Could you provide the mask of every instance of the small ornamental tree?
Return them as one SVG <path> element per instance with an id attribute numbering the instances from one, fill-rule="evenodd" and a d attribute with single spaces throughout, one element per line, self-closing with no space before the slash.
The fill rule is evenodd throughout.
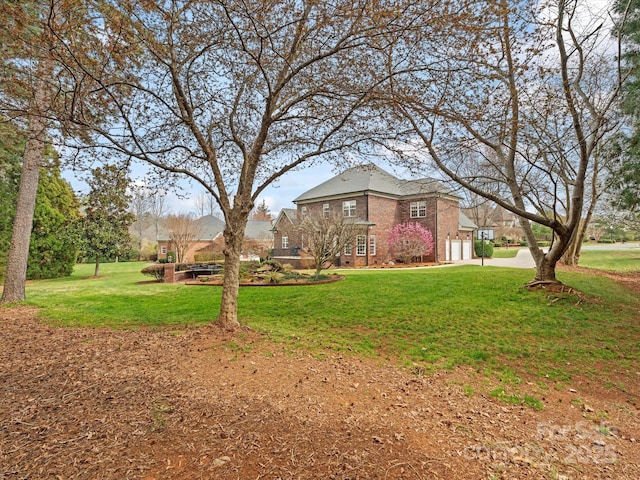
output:
<path id="1" fill-rule="evenodd" d="M 390 250 L 395 259 L 399 259 L 406 264 L 411 262 L 413 258 L 428 255 L 433 252 L 434 246 L 433 234 L 427 229 L 418 223 L 412 222 L 408 222 L 395 225 L 391 230 L 387 239 Z"/>
<path id="2" fill-rule="evenodd" d="M 313 259 L 315 272 L 314 277 L 318 278 L 322 269 L 331 266 L 346 246 L 352 244 L 356 236 L 365 232 L 364 226 L 358 223 L 351 217 L 345 217 L 340 214 L 331 214 L 329 215 L 307 215 L 298 226 L 298 230 L 305 243 L 304 249 Z"/>
<path id="3" fill-rule="evenodd" d="M 178 263 L 188 262 L 186 256 L 188 251 L 200 239 L 204 232 L 200 223 L 190 214 L 182 213 L 180 214 L 167 216 L 164 222 L 169 234 L 169 240 L 171 247 L 175 250 L 176 256 L 175 261 Z"/>

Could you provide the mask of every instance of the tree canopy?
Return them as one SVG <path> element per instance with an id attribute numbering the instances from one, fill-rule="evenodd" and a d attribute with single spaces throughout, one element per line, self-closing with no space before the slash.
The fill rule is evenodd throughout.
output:
<path id="1" fill-rule="evenodd" d="M 393 80 L 392 99 L 396 106 L 397 120 L 407 126 L 403 141 L 394 146 L 404 164 L 420 171 L 432 165 L 465 188 L 518 215 L 537 266 L 535 280 L 555 282 L 555 265 L 580 234 L 586 205 L 596 199 L 591 193 L 596 188 L 600 169 L 598 151 L 604 141 L 619 125 L 617 109 L 620 85 L 614 56 L 602 46 L 612 38 L 602 26 L 608 12 L 595 16 L 583 0 L 549 2 L 500 0 L 475 3 L 459 11 L 459 25 L 438 37 L 417 28 L 412 37 L 401 38 L 390 54 L 389 64 L 405 63 L 407 73 Z M 549 227 L 554 233 L 552 246 L 545 252 L 536 245 L 532 222 Z"/>
<path id="2" fill-rule="evenodd" d="M 129 210 L 130 196 L 128 192 L 129 184 L 129 179 L 125 170 L 120 169 L 113 165 L 108 165 L 91 170 L 92 175 L 89 181 L 90 191 L 82 201 L 84 208 L 84 215 L 80 220 L 82 235 L 82 254 L 85 259 L 95 259 L 95 276 L 99 276 L 99 266 L 101 259 L 107 258 L 117 260 L 119 256 L 128 253 L 131 243 L 129 228 L 134 220 L 134 216 Z"/>
<path id="3" fill-rule="evenodd" d="M 75 230 L 75 222 L 79 213 L 78 201 L 69 184 L 61 176 L 57 154 L 49 147 L 43 160 L 38 184 L 33 221 L 30 237 L 26 275 L 26 279 L 53 278 L 70 275 L 77 257 L 78 241 Z M 0 170 L 3 174 L 0 178 L 0 243 L 7 246 L 10 242 L 13 222 L 15 217 L 22 161 L 27 136 L 8 121 L 0 125 Z M 3 249 L 0 253 L 0 278 L 3 278 L 7 260 L 7 250 Z"/>
<path id="4" fill-rule="evenodd" d="M 166 173 L 157 177 L 166 181 L 166 174 L 183 175 L 204 188 L 217 201 L 225 221 L 225 276 L 219 320 L 225 328 L 236 328 L 239 261 L 246 224 L 260 194 L 285 173 L 321 158 L 345 162 L 345 152 L 365 151 L 365 142 L 372 143 L 388 133 L 371 107 L 378 99 L 378 90 L 390 73 L 383 51 L 408 22 L 429 15 L 430 2 L 351 0 L 335 2 L 284 0 L 268 3 L 222 0 L 157 2 L 122 0 L 108 2 L 86 1 L 94 18 L 88 29 L 101 34 L 80 41 L 60 31 L 53 21 L 50 26 L 59 43 L 55 54 L 74 78 L 67 99 L 69 117 L 65 123 L 72 138 L 76 129 L 93 131 L 91 159 L 97 151 L 145 162 Z M 109 127 L 99 120 L 111 118 Z"/>
<path id="5" fill-rule="evenodd" d="M 621 148 L 617 151 L 619 162 L 614 171 L 609 185 L 614 189 L 617 195 L 616 205 L 637 212 L 640 208 L 640 0 L 620 0 L 615 5 L 615 10 L 618 16 L 620 27 L 616 32 L 622 38 L 622 59 L 626 76 L 623 94 L 623 107 L 630 120 L 632 131 L 625 137 Z"/>

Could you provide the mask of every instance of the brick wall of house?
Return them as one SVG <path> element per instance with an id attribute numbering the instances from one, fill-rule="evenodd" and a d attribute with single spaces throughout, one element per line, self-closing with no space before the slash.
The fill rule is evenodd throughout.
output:
<path id="1" fill-rule="evenodd" d="M 437 211 L 438 219 L 438 242 L 437 249 L 438 261 L 445 261 L 446 245 L 449 239 L 466 238 L 466 232 L 463 233 L 458 230 L 459 226 L 459 205 L 457 201 L 441 198 L 438 201 L 438 207 Z"/>
<path id="2" fill-rule="evenodd" d="M 274 233 L 274 240 L 272 256 L 277 257 L 285 257 L 291 255 L 293 247 L 300 246 L 300 239 L 298 238 L 298 234 L 288 217 L 284 216 L 277 225 L 277 229 Z M 282 242 L 283 236 L 288 236 L 288 246 L 286 249 L 282 247 Z"/>
<path id="3" fill-rule="evenodd" d="M 370 265 L 380 265 L 393 260 L 388 248 L 387 238 L 390 231 L 396 224 L 401 223 L 401 213 L 398 200 L 373 195 L 369 195 L 369 220 L 376 224 L 370 228 L 370 235 L 376 235 L 376 255 L 369 258 Z"/>

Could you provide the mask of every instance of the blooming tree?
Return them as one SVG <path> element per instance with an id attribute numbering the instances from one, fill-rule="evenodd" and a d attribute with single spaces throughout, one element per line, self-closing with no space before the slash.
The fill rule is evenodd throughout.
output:
<path id="1" fill-rule="evenodd" d="M 413 258 L 429 254 L 433 252 L 434 246 L 433 234 L 427 229 L 418 223 L 414 222 L 408 222 L 406 223 L 398 224 L 393 227 L 390 232 L 387 241 L 391 252 L 394 257 L 402 260 L 403 263 L 410 263 Z"/>

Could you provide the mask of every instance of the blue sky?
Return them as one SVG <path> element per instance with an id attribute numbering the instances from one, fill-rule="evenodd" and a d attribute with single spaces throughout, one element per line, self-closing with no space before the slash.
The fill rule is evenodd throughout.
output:
<path id="1" fill-rule="evenodd" d="M 286 174 L 274 185 L 267 187 L 259 199 L 258 204 L 264 199 L 269 207 L 272 214 L 277 215 L 282 208 L 294 208 L 293 200 L 305 191 L 331 178 L 336 175 L 332 166 L 327 164 L 307 168 Z M 170 213 L 196 213 L 196 198 L 205 191 L 202 188 L 182 181 L 183 192 L 178 196 L 175 191 L 169 191 L 167 198 L 167 207 Z M 87 190 L 86 184 L 72 172 L 63 170 L 63 177 L 68 180 L 76 192 L 83 193 Z M 138 166 L 133 168 L 132 181 L 139 181 L 143 178 L 145 167 Z"/>
<path id="2" fill-rule="evenodd" d="M 258 200 L 257 205 L 264 199 L 274 217 L 279 213 L 282 208 L 295 208 L 293 200 L 306 191 L 335 176 L 347 167 L 336 169 L 333 164 L 325 163 L 285 174 L 274 184 L 266 188 Z M 167 197 L 167 213 L 196 213 L 196 199 L 205 191 L 200 187 L 183 180 L 181 184 L 184 190 L 179 195 L 174 191 L 169 191 Z M 87 190 L 86 184 L 71 171 L 63 171 L 63 175 L 70 183 L 76 192 L 83 193 Z M 402 178 L 410 178 L 409 174 L 391 166 L 385 162 L 377 162 L 380 167 L 392 174 Z M 135 183 L 143 180 L 146 167 L 138 165 L 133 167 L 132 179 Z M 430 176 L 425 171 L 425 176 Z"/>

